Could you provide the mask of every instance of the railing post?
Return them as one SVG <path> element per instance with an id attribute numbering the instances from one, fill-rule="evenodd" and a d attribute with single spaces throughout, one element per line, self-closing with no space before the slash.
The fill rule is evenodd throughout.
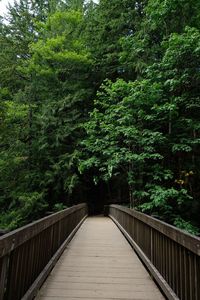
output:
<path id="1" fill-rule="evenodd" d="M 6 287 L 7 285 L 8 275 L 9 261 L 10 259 L 9 255 L 7 255 L 1 259 L 4 261 L 2 261 L 2 265 L 0 277 L 0 300 L 3 300 L 4 298 L 5 293 L 6 291 Z"/>
<path id="2" fill-rule="evenodd" d="M 150 261 L 153 262 L 153 230 L 154 229 L 150 228 Z"/>
<path id="3" fill-rule="evenodd" d="M 105 205 L 104 208 L 104 216 L 108 216 L 109 214 L 109 205 Z"/>

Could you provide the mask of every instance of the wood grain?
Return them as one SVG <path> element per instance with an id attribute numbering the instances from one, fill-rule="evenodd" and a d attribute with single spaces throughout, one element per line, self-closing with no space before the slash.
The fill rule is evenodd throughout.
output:
<path id="1" fill-rule="evenodd" d="M 101 217 L 91 217 L 86 220 L 70 243 L 40 291 L 36 300 L 72 299 L 119 299 L 124 300 L 137 299 L 141 299 L 155 300 L 164 298 L 146 270 L 131 247 L 113 222 L 109 218 Z"/>

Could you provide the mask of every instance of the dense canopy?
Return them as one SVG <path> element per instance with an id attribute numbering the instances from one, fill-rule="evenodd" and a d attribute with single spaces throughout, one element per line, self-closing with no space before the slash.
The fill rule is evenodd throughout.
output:
<path id="1" fill-rule="evenodd" d="M 200 2 L 193 0 L 101 0 L 97 3 L 80 0 L 20 0 L 9 6 L 7 16 L 0 19 L 0 205 L 0 227 L 13 229 L 36 219 L 48 213 L 82 201 L 109 203 L 119 203 L 133 207 L 195 234 L 199 234 L 200 193 Z"/>

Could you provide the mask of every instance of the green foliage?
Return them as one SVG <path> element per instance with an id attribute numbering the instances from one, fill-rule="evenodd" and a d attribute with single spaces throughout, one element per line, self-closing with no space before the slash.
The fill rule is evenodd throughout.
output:
<path id="1" fill-rule="evenodd" d="M 136 1 L 102 0 L 97 4 L 91 1 L 86 3 L 82 0 L 52 1 L 41 0 L 28 1 L 23 0 L 10 5 L 6 23 L 0 20 L 0 167 L 0 203 L 2 211 L 0 219 L 0 226 L 12 229 L 38 218 L 47 210 L 59 210 L 74 203 L 96 185 L 99 189 L 105 182 L 105 197 L 123 202 L 129 200 L 129 205 L 156 216 L 190 232 L 197 233 L 195 226 L 199 226 L 200 135 L 199 115 L 200 103 L 200 13 L 200 5 L 198 1 L 174 0 L 144 0 Z"/>
<path id="2" fill-rule="evenodd" d="M 196 228 L 198 227 L 192 225 L 191 222 L 186 221 L 181 218 L 182 217 L 177 217 L 174 221 L 174 225 L 179 228 L 189 233 L 194 235 L 198 235 L 199 233 L 199 228 Z"/>
<path id="3" fill-rule="evenodd" d="M 66 206 L 61 203 L 56 203 L 53 208 L 53 212 L 54 210 L 56 212 L 61 211 L 67 208 L 67 206 Z"/>
<path id="4" fill-rule="evenodd" d="M 169 216 L 173 214 L 173 211 L 176 206 L 180 206 L 190 200 L 192 200 L 192 197 L 188 195 L 187 190 L 183 189 L 179 190 L 172 188 L 165 188 L 161 186 L 153 185 L 147 185 L 147 189 L 149 198 L 151 201 L 147 203 L 145 203 L 139 206 L 139 210 L 140 209 L 144 212 L 156 213 L 156 211 L 159 211 L 164 217 L 166 213 L 167 215 L 168 220 L 171 217 Z"/>
<path id="5" fill-rule="evenodd" d="M 37 127 L 39 131 L 34 142 L 33 146 L 39 155 L 37 159 L 40 163 L 41 167 L 41 173 L 43 177 L 40 182 L 43 189 L 52 189 L 55 199 L 60 197 L 60 193 L 66 194 L 71 194 L 73 189 L 79 181 L 76 171 L 77 151 L 78 143 L 82 133 L 82 123 L 86 117 L 85 114 L 86 105 L 90 94 L 89 79 L 86 74 L 89 70 L 91 63 L 90 54 L 85 50 L 84 42 L 81 38 L 79 28 L 82 21 L 83 15 L 80 11 L 69 10 L 65 12 L 57 12 L 49 17 L 42 28 L 42 37 L 35 43 L 31 45 L 32 54 L 32 58 L 28 67 L 28 72 L 30 72 L 37 83 L 38 79 L 40 83 L 37 87 L 41 98 L 37 100 L 40 102 L 39 111 L 37 115 Z"/>
<path id="6" fill-rule="evenodd" d="M 101 0 L 98 5 L 90 4 L 86 17 L 86 34 L 88 45 L 95 60 L 95 70 L 98 70 L 99 74 L 97 78 L 101 81 L 107 78 L 114 80 L 118 77 L 123 77 L 129 76 L 133 79 L 133 74 L 130 74 L 126 67 L 120 61 L 120 53 L 122 49 L 121 46 L 120 39 L 126 36 L 132 35 L 135 31 L 142 18 L 143 10 L 146 0 L 135 1 L 125 0 Z"/>
<path id="7" fill-rule="evenodd" d="M 138 81 L 127 83 L 123 80 L 119 80 L 114 83 L 107 81 L 103 84 L 94 105 L 95 107 L 93 111 L 90 115 L 90 119 L 85 126 L 88 136 L 88 138 L 81 143 L 90 152 L 88 160 L 84 159 L 80 164 L 80 169 L 82 172 L 86 169 L 91 168 L 98 168 L 99 174 L 106 182 L 114 176 L 121 176 L 122 172 L 126 176 L 130 191 L 143 187 L 143 175 L 145 172 L 145 165 L 149 163 L 152 166 L 164 157 L 157 152 L 157 147 L 165 142 L 162 134 L 156 131 L 152 131 L 145 126 L 146 121 L 145 109 L 150 107 L 150 101 L 146 102 L 146 93 L 152 101 L 160 94 L 157 90 L 157 85 L 152 86 L 149 81 Z M 143 106 L 141 106 L 141 97 L 143 101 Z"/>
<path id="8" fill-rule="evenodd" d="M 25 225 L 27 223 L 27 219 L 30 222 L 40 218 L 43 214 L 47 207 L 47 203 L 44 200 L 44 195 L 40 193 L 36 192 L 30 193 L 23 193 L 25 192 L 13 195 L 13 200 L 6 211 L 0 215 L 0 220 L 1 228 L 7 228 L 11 230 L 16 229 L 17 227 Z"/>
<path id="9" fill-rule="evenodd" d="M 1 108 L 1 117 L 3 121 L 0 128 L 1 132 L 1 158 L 0 197 L 1 207 L 4 211 L 0 223 L 2 227 L 7 226 L 12 229 L 38 218 L 47 209 L 51 210 L 58 201 L 68 202 L 74 188 L 79 181 L 77 173 L 77 145 L 83 133 L 82 124 L 87 114 L 87 107 L 91 93 L 89 69 L 92 62 L 84 44 L 80 29 L 84 17 L 81 1 L 74 2 L 68 1 L 63 12 L 56 8 L 65 7 L 56 1 L 54 6 L 49 7 L 47 1 L 27 3 L 21 1 L 19 5 L 15 3 L 14 7 L 10 8 L 8 25 L 3 25 L 2 38 L 8 46 L 5 50 L 10 47 L 11 55 L 6 54 L 2 48 L 4 67 L 0 75 L 2 79 L 1 98 L 3 102 Z M 14 81 L 10 75 L 11 70 L 7 65 L 15 63 Z M 19 73 L 20 79 L 19 84 L 15 85 Z M 22 23 L 18 21 L 23 14 Z M 9 34 L 13 39 L 8 39 Z M 22 35 L 20 40 L 18 34 Z"/>

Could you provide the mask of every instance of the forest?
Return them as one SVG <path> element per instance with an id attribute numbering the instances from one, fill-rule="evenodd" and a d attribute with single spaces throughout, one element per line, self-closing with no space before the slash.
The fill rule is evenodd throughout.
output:
<path id="1" fill-rule="evenodd" d="M 200 38 L 200 0 L 102 0 L 98 2 L 78 0 L 19 0 L 8 7 L 7 15 L 0 18 L 0 211 L 0 228 L 14 229 L 48 214 L 80 202 L 89 201 L 99 193 L 110 203 L 121 203 L 153 216 L 195 235 L 200 234 Z"/>

